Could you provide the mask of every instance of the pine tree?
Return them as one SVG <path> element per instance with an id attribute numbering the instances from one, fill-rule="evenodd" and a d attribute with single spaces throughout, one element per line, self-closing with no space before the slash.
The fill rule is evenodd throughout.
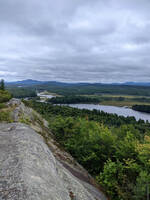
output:
<path id="1" fill-rule="evenodd" d="M 0 83 L 0 90 L 3 90 L 4 92 L 5 88 L 5 84 L 3 78 Z"/>

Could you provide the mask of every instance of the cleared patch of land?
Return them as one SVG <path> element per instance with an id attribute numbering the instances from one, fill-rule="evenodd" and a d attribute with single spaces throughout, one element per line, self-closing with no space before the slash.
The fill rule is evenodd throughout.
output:
<path id="1" fill-rule="evenodd" d="M 83 95 L 85 96 L 97 98 L 99 99 L 99 104 L 104 105 L 118 106 L 120 107 L 124 106 L 131 107 L 134 105 L 150 105 L 150 97 L 141 96 L 125 95 L 113 95 L 103 94 L 101 95 Z"/>
<path id="2" fill-rule="evenodd" d="M 39 93 L 41 95 L 49 95 L 56 96 L 60 97 L 62 95 L 58 95 L 58 94 L 47 91 L 44 91 Z"/>
<path id="3" fill-rule="evenodd" d="M 150 99 L 150 95 L 149 97 L 147 96 L 131 95 L 112 95 L 104 94 L 101 96 L 106 97 L 118 97 L 131 98 L 145 98 Z"/>

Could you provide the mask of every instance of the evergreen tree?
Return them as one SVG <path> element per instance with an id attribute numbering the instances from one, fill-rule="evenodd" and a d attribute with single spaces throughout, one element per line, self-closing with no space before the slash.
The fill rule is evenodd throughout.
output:
<path id="1" fill-rule="evenodd" d="M 4 92 L 5 88 L 5 84 L 3 78 L 0 83 L 0 90 L 3 90 Z"/>

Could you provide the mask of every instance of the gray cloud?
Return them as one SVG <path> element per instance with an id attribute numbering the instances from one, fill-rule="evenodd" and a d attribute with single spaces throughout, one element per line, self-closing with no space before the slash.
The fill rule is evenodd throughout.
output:
<path id="1" fill-rule="evenodd" d="M 150 0 L 125 0 L 121 1 L 117 0 L 77 0 L 73 1 L 67 0 L 54 0 L 56 1 L 47 0 L 43 1 L 39 0 L 0 0 L 0 7 L 0 78 L 4 78 L 8 81 L 25 79 L 29 78 L 43 80 L 52 80 L 72 82 L 82 81 L 97 82 L 113 82 L 136 81 L 150 81 L 150 59 L 149 55 L 150 49 Z"/>

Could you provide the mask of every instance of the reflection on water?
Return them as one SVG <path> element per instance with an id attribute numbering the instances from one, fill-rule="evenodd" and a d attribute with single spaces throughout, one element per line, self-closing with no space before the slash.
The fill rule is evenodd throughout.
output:
<path id="1" fill-rule="evenodd" d="M 148 120 L 150 123 L 150 114 L 140 112 L 132 110 L 133 109 L 123 107 L 111 106 L 98 105 L 92 104 L 68 104 L 68 106 L 81 109 L 87 109 L 92 110 L 94 109 L 104 111 L 104 112 L 116 114 L 120 116 L 126 116 L 124 117 L 130 116 L 134 116 L 136 119 L 137 120 L 141 119 L 145 121 Z"/>

